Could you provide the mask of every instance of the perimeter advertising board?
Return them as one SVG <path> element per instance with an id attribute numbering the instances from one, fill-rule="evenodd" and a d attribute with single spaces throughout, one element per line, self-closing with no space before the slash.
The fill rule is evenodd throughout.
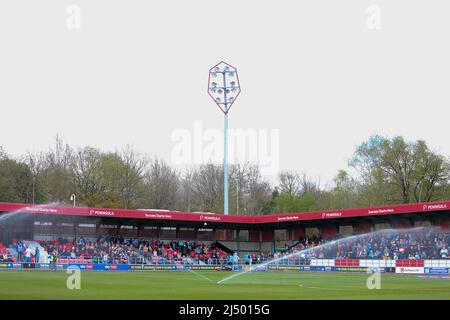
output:
<path id="1" fill-rule="evenodd" d="M 405 274 L 424 274 L 425 272 L 425 268 L 423 267 L 396 267 L 395 271 L 396 273 Z"/>
<path id="2" fill-rule="evenodd" d="M 428 274 L 450 274 L 450 268 L 446 268 L 434 267 L 432 268 L 425 268 L 425 273 Z"/>

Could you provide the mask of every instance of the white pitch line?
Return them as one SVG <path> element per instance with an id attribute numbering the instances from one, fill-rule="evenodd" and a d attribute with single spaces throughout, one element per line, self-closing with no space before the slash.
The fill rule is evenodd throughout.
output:
<path id="1" fill-rule="evenodd" d="M 214 283 L 214 281 L 208 278 L 207 277 L 200 274 L 194 271 L 189 269 L 188 271 L 189 271 L 202 278 L 210 282 Z"/>
<path id="2" fill-rule="evenodd" d="M 340 291 L 350 291 L 347 289 L 331 288 L 319 287 L 305 286 L 301 284 L 298 286 L 301 287 L 309 289 L 318 289 L 323 290 Z M 353 288 L 362 289 L 366 289 L 365 287 L 355 286 L 341 286 L 341 288 Z M 400 290 L 400 288 L 381 288 L 381 290 Z M 423 289 L 426 290 L 435 290 L 433 289 Z"/>
<path id="3" fill-rule="evenodd" d="M 305 285 L 300 284 L 299 286 L 304 288 L 311 289 L 327 290 L 336 291 L 346 291 L 346 289 L 329 288 L 319 287 L 303 286 Z"/>

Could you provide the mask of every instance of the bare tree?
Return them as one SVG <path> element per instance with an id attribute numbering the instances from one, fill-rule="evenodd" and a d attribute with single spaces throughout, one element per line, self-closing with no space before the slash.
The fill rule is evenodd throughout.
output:
<path id="1" fill-rule="evenodd" d="M 144 173 L 143 180 L 143 190 L 141 204 L 147 208 L 162 209 L 172 209 L 176 206 L 178 193 L 180 186 L 180 178 L 178 173 L 162 160 L 154 159 L 150 164 L 148 170 Z"/>
<path id="2" fill-rule="evenodd" d="M 133 149 L 129 144 L 121 153 L 122 166 L 120 176 L 120 180 L 119 184 L 120 194 L 122 198 L 124 208 L 128 208 L 138 199 L 139 195 L 140 188 L 144 178 L 144 174 L 146 169 L 149 162 L 147 158 L 136 152 Z"/>
<path id="3" fill-rule="evenodd" d="M 192 178 L 192 188 L 194 201 L 201 209 L 201 211 L 223 212 L 223 167 L 218 165 L 210 164 L 202 165 L 194 172 Z"/>
<path id="4" fill-rule="evenodd" d="M 73 177 L 76 187 L 79 193 L 82 198 L 86 198 L 102 191 L 102 184 L 99 178 L 99 171 L 101 154 L 99 150 L 91 147 L 86 147 L 77 151 L 71 164 L 72 177 Z"/>
<path id="5" fill-rule="evenodd" d="M 178 190 L 178 200 L 176 204 L 177 209 L 183 211 L 200 211 L 201 209 L 195 201 L 194 197 L 193 182 L 194 170 L 190 169 L 180 178 L 180 186 Z"/>
<path id="6" fill-rule="evenodd" d="M 280 193 L 287 194 L 291 196 L 297 196 L 299 195 L 302 188 L 302 179 L 298 173 L 290 171 L 284 171 L 280 173 L 279 178 L 280 182 L 278 186 L 278 189 Z"/>
<path id="7" fill-rule="evenodd" d="M 54 148 L 50 148 L 47 152 L 32 153 L 28 152 L 23 161 L 28 165 L 33 175 L 33 191 L 39 194 L 41 199 L 47 202 L 65 202 L 69 200 L 70 195 L 74 190 L 74 186 L 70 168 L 70 165 L 73 160 L 73 151 L 68 144 L 66 144 L 56 135 Z"/>
<path id="8" fill-rule="evenodd" d="M 272 198 L 272 189 L 269 183 L 263 180 L 258 166 L 254 165 L 255 166 L 249 166 L 245 178 L 244 188 L 245 194 L 244 203 L 247 214 L 254 215 L 260 215 L 269 213 L 272 210 L 269 208 Z"/>

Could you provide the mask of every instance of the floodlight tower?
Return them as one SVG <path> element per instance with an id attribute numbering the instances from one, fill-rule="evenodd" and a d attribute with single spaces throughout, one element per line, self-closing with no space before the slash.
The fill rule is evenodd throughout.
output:
<path id="1" fill-rule="evenodd" d="M 232 105 L 241 91 L 236 68 L 222 61 L 209 70 L 208 93 L 224 114 L 224 214 L 228 216 L 228 135 L 228 113 Z"/>

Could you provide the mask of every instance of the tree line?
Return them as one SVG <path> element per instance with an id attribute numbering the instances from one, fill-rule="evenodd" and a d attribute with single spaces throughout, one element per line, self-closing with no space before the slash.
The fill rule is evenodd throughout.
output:
<path id="1" fill-rule="evenodd" d="M 17 158 L 11 157 L 0 146 L 0 202 L 19 202 L 41 204 L 48 203 L 71 204 L 71 195 L 76 194 L 77 204 L 94 207 L 163 209 L 183 211 L 223 212 L 223 166 L 212 164 L 199 165 L 182 173 L 161 159 L 142 154 L 129 145 L 120 151 L 108 152 L 92 147 L 74 149 L 57 137 L 54 147 L 45 152 L 29 153 Z M 231 214 L 255 215 L 368 206 L 441 200 L 450 199 L 450 162 L 448 157 L 429 149 L 425 141 L 406 141 L 402 136 L 390 137 L 374 135 L 357 147 L 347 167 L 338 172 L 331 186 L 322 186 L 319 179 L 314 179 L 301 172 L 287 171 L 280 172 L 277 185 L 273 185 L 263 178 L 257 165 L 251 164 L 231 165 L 229 169 L 229 205 Z M 350 170 L 357 173 L 351 175 Z"/>

